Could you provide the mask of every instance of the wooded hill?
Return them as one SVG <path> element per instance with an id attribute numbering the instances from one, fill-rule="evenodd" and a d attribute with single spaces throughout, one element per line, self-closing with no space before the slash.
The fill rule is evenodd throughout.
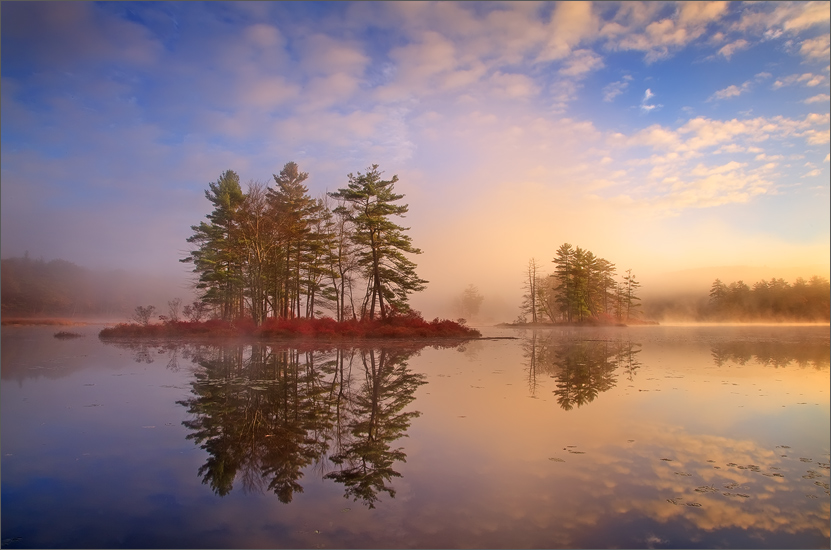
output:
<path id="1" fill-rule="evenodd" d="M 5 258 L 0 261 L 0 280 L 2 284 L 2 313 L 4 317 L 10 316 L 31 317 L 35 316 L 76 317 L 98 317 L 107 318 L 128 316 L 136 304 L 164 299 L 173 284 L 121 270 L 91 270 L 62 259 L 48 261 L 26 257 Z"/>

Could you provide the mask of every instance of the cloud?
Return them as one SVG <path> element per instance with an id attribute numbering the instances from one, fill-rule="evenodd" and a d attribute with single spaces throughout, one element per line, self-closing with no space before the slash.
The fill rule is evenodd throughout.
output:
<path id="1" fill-rule="evenodd" d="M 755 197 L 777 192 L 813 168 L 788 165 L 792 152 L 806 151 L 818 161 L 829 140 L 827 115 L 791 118 L 780 114 L 802 101 L 817 109 L 827 98 L 828 73 L 814 67 L 776 79 L 762 69 L 817 58 L 827 45 L 826 37 L 801 36 L 796 23 L 776 27 L 793 44 L 770 49 L 771 59 L 759 59 L 760 47 L 746 53 L 748 82 L 718 90 L 711 99 L 737 99 L 719 106 L 726 118 L 693 117 L 680 110 L 661 109 L 658 98 L 678 97 L 681 104 L 698 105 L 714 90 L 691 85 L 680 91 L 656 62 L 685 51 L 678 64 L 722 50 L 723 57 L 758 43 L 764 31 L 730 29 L 745 11 L 769 14 L 778 8 L 751 4 L 631 4 L 393 3 L 334 5 L 309 9 L 274 2 L 252 14 L 234 4 L 137 4 L 134 9 L 158 13 L 155 25 L 128 22 L 121 4 L 91 3 L 55 7 L 66 23 L 40 5 L 3 4 L 3 76 L 2 83 L 4 244 L 29 232 L 52 250 L 91 255 L 84 242 L 120 260 L 161 247 L 172 252 L 183 247 L 188 226 L 205 217 L 204 187 L 226 168 L 237 170 L 243 179 L 265 179 L 291 159 L 310 172 L 314 192 L 343 186 L 346 174 L 376 162 L 402 177 L 402 189 L 413 202 L 412 225 L 426 233 L 437 227 L 436 247 L 447 245 L 445 223 L 464 207 L 470 242 L 487 226 L 507 254 L 526 254 L 508 228 L 523 227 L 544 248 L 551 236 L 580 225 L 580 218 L 620 211 L 620 226 L 639 213 L 662 216 L 729 203 L 751 203 Z M 741 95 L 769 77 L 782 101 L 753 105 L 758 115 L 742 114 Z M 113 223 L 141 227 L 142 216 L 158 242 L 94 232 Z M 55 219 L 74 229 L 49 245 L 50 225 L 36 231 L 36 220 Z M 486 204 L 489 223 L 469 199 L 480 191 L 497 198 Z M 613 222 L 585 230 L 600 240 Z M 491 251 L 470 248 L 469 256 L 482 255 L 482 272 Z M 632 74 L 647 82 L 648 90 L 637 92 Z M 537 223 L 527 210 L 558 221 Z M 615 98 L 625 93 L 636 98 L 622 103 Z M 130 205 L 109 208 L 109 199 Z M 509 203 L 517 212 L 499 210 Z"/>
<path id="2" fill-rule="evenodd" d="M 805 57 L 812 60 L 827 60 L 831 52 L 831 36 L 828 34 L 824 34 L 815 38 L 806 40 L 801 43 L 800 49 L 800 53 Z"/>
<path id="3" fill-rule="evenodd" d="M 774 37 L 776 33 L 785 31 L 793 33 L 818 25 L 825 23 L 829 20 L 829 10 L 826 2 L 802 2 L 770 3 L 762 2 L 747 5 L 738 21 L 731 25 L 731 31 L 742 32 L 768 33 Z"/>
<path id="4" fill-rule="evenodd" d="M 718 54 L 724 57 L 729 60 L 735 52 L 745 49 L 749 46 L 749 42 L 743 39 L 739 39 L 725 45 L 718 50 Z"/>
<path id="5" fill-rule="evenodd" d="M 360 44 L 346 40 L 339 40 L 327 35 L 317 33 L 301 39 L 300 55 L 302 56 L 302 66 L 305 73 L 313 75 L 329 75 L 341 73 L 356 76 L 362 76 L 364 72 L 371 62 Z"/>
<path id="6" fill-rule="evenodd" d="M 813 103 L 822 102 L 828 103 L 831 99 L 831 95 L 830 97 L 829 94 L 819 94 L 808 98 L 803 101 L 805 104 L 809 104 Z"/>
<path id="7" fill-rule="evenodd" d="M 538 61 L 548 61 L 566 58 L 583 42 L 590 41 L 596 37 L 599 31 L 600 21 L 594 10 L 593 4 L 586 2 L 562 2 L 555 5 L 551 18 L 546 30 L 546 34 L 549 38 L 544 44 L 538 57 Z"/>
<path id="8" fill-rule="evenodd" d="M 709 101 L 727 99 L 732 97 L 736 97 L 749 90 L 752 85 L 750 81 L 746 81 L 740 86 L 732 85 L 717 91 L 706 100 Z"/>
<path id="9" fill-rule="evenodd" d="M 641 101 L 640 108 L 643 113 L 648 113 L 657 108 L 663 107 L 659 104 L 650 104 L 649 102 L 655 95 L 651 90 L 647 88 Z"/>
<path id="10" fill-rule="evenodd" d="M 282 47 L 285 42 L 281 32 L 275 26 L 259 23 L 245 28 L 243 32 L 244 36 L 254 44 L 263 49 L 278 47 Z"/>
<path id="11" fill-rule="evenodd" d="M 801 74 L 795 74 L 776 80 L 772 86 L 773 90 L 797 84 L 802 84 L 808 87 L 813 87 L 823 83 L 825 81 L 825 77 L 821 75 L 815 75 L 811 73 L 805 73 Z"/>
<path id="12" fill-rule="evenodd" d="M 26 40 L 26 49 L 16 49 L 13 56 L 4 55 L 4 69 L 11 63 L 29 65 L 36 62 L 39 66 L 68 71 L 76 70 L 81 66 L 87 66 L 103 63 L 121 63 L 136 67 L 152 67 L 164 52 L 164 46 L 145 27 L 97 9 L 91 3 L 73 2 L 69 3 L 41 3 L 29 6 L 10 4 L 3 7 L 3 21 L 14 21 L 13 25 L 4 22 L 2 30 L 6 52 L 11 42 Z"/>
<path id="13" fill-rule="evenodd" d="M 560 71 L 560 74 L 578 77 L 585 75 L 587 73 L 604 67 L 603 58 L 591 50 L 583 49 L 572 52 L 574 53 L 564 61 L 563 67 Z"/>
<path id="14" fill-rule="evenodd" d="M 277 76 L 271 77 L 256 77 L 251 79 L 251 81 L 243 81 L 238 84 L 239 92 L 239 98 L 244 106 L 267 110 L 282 104 L 299 96 L 300 88 L 296 85 L 286 81 L 284 78 Z"/>
<path id="15" fill-rule="evenodd" d="M 726 121 L 697 117 L 674 129 L 655 124 L 628 136 L 619 136 L 610 142 L 614 147 L 645 148 L 653 153 L 629 160 L 627 164 L 632 168 L 628 178 L 642 182 L 639 186 L 628 189 L 626 195 L 632 200 L 656 211 L 671 214 L 690 208 L 706 208 L 731 203 L 747 203 L 757 196 L 777 192 L 777 179 L 781 177 L 780 168 L 776 161 L 781 160 L 781 155 L 768 155 L 755 144 L 773 140 L 786 141 L 802 139 L 808 145 L 828 143 L 829 138 L 828 115 L 811 114 L 802 119 L 790 119 L 782 117 L 725 120 Z M 732 160 L 725 163 L 715 163 L 716 157 L 707 157 L 709 151 L 722 154 L 755 154 L 746 161 Z M 777 143 L 776 150 L 782 150 Z"/>
<path id="16" fill-rule="evenodd" d="M 641 4 L 624 4 L 619 7 L 613 20 L 602 27 L 600 34 L 607 38 L 607 47 L 613 50 L 630 50 L 641 51 L 645 53 L 644 59 L 648 64 L 669 57 L 688 44 L 704 35 L 709 24 L 719 20 L 726 14 L 728 6 L 727 2 L 679 2 L 676 12 L 673 16 L 657 20 L 654 19 L 661 7 L 656 5 L 647 7 Z"/>
<path id="17" fill-rule="evenodd" d="M 491 77 L 490 82 L 494 85 L 491 92 L 500 97 L 517 99 L 535 95 L 540 91 L 532 79 L 522 74 L 513 74 L 497 72 Z"/>
<path id="18" fill-rule="evenodd" d="M 630 75 L 625 75 L 622 80 L 610 83 L 604 87 L 602 91 L 603 95 L 603 100 L 606 102 L 610 102 L 614 100 L 614 98 L 623 93 L 628 87 L 629 83 L 632 79 Z"/>

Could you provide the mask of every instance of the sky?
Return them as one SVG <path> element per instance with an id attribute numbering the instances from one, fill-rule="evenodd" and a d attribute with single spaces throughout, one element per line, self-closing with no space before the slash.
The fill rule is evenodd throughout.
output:
<path id="1" fill-rule="evenodd" d="M 313 197 L 347 186 L 347 176 L 377 163 L 386 176 L 398 175 L 397 189 L 410 211 L 400 222 L 423 253 L 415 258 L 420 276 L 431 282 L 411 303 L 428 317 L 448 314 L 447 305 L 471 283 L 478 287 L 490 309 L 502 317 L 518 314 L 524 271 L 532 257 L 548 272 L 557 247 L 566 242 L 589 250 L 639 277 L 645 294 L 681 273 L 744 265 L 784 274 L 821 269 L 828 273 L 831 217 L 829 209 L 829 2 L 536 3 L 508 2 L 227 2 L 2 2 L 0 6 L 0 191 L 1 257 L 62 258 L 84 266 L 130 269 L 188 283 L 191 267 L 178 261 L 188 253 L 187 237 L 211 209 L 203 193 L 228 168 L 237 172 L 242 180 L 270 183 L 288 161 L 310 174 L 306 183 Z"/>

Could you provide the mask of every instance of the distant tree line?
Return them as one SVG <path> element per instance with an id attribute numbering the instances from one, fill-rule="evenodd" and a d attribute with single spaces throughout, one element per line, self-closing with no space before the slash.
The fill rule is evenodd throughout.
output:
<path id="1" fill-rule="evenodd" d="M 0 261 L 0 279 L 2 283 L 2 315 L 7 316 L 60 316 L 69 317 L 92 316 L 112 317 L 123 316 L 129 313 L 136 302 L 141 302 L 160 294 L 157 283 L 122 270 L 104 271 L 91 270 L 62 259 L 48 261 L 30 258 L 27 254 L 22 257 L 5 258 Z"/>
<path id="2" fill-rule="evenodd" d="M 641 285 L 629 268 L 621 279 L 615 279 L 616 269 L 615 264 L 597 256 L 590 251 L 565 243 L 559 247 L 553 260 L 555 267 L 553 274 L 545 274 L 535 259 L 530 259 L 525 274 L 523 302 L 519 322 L 579 322 L 614 319 L 620 321 L 636 318 L 640 302 L 638 290 Z"/>
<path id="3" fill-rule="evenodd" d="M 792 285 L 781 278 L 773 278 L 768 281 L 762 280 L 750 287 L 741 280 L 727 285 L 718 278 L 713 282 L 709 295 L 709 302 L 704 314 L 704 319 L 731 321 L 777 320 L 814 321 L 828 321 L 829 317 L 831 288 L 827 279 L 815 276 L 807 281 L 800 277 Z"/>
<path id="4" fill-rule="evenodd" d="M 417 276 L 414 263 L 406 255 L 422 253 L 412 243 L 406 228 L 393 223 L 392 218 L 405 216 L 409 206 L 398 204 L 403 195 L 394 192 L 397 175 L 385 181 L 377 165 L 372 165 L 365 173 L 349 174 L 347 186 L 317 199 L 311 197 L 304 183 L 308 176 L 290 161 L 274 179 L 274 187 L 251 181 L 243 193 L 237 173 L 227 169 L 216 182 L 210 183 L 205 195 L 214 207 L 206 221 L 192 227 L 193 235 L 187 240 L 194 248 L 182 262 L 193 263 L 201 300 L 212 308 L 215 316 L 227 320 L 250 316 L 259 326 L 268 316 L 282 318 L 313 317 L 329 310 L 336 320 L 386 318 L 392 314 L 409 312 L 408 295 L 423 289 L 427 282 Z"/>

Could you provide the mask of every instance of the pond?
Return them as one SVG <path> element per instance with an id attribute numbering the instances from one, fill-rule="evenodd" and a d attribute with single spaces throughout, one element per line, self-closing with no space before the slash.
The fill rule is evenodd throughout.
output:
<path id="1" fill-rule="evenodd" d="M 168 548 L 477 547 L 499 548 L 712 547 L 829 547 L 829 330 L 827 326 L 646 327 L 519 329 L 484 327 L 482 333 L 495 339 L 451 343 L 377 342 L 325 347 L 240 342 L 101 342 L 94 326 L 79 328 L 82 338 L 56 339 L 54 327 L 3 327 L 0 409 L 2 434 L 2 547 Z"/>

